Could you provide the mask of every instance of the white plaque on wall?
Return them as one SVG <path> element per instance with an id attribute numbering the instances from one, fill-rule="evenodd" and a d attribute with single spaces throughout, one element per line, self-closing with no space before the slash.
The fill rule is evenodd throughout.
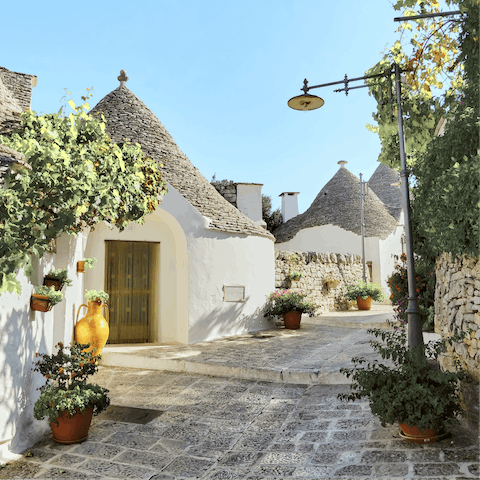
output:
<path id="1" fill-rule="evenodd" d="M 229 302 L 244 302 L 245 300 L 245 287 L 243 286 L 225 286 L 223 287 L 224 293 L 224 301 Z"/>

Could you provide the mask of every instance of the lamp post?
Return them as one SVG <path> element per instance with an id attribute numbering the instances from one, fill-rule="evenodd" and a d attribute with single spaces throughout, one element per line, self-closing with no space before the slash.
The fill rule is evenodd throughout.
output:
<path id="1" fill-rule="evenodd" d="M 345 75 L 344 80 L 313 86 L 308 86 L 308 81 L 304 79 L 304 85 L 301 89 L 305 94 L 294 97 L 288 101 L 288 106 L 293 109 L 305 111 L 313 110 L 319 108 L 325 104 L 324 100 L 319 97 L 308 93 L 311 89 L 344 84 L 344 88 L 334 91 L 338 92 L 344 91 L 347 96 L 350 90 L 367 87 L 369 85 L 363 85 L 352 87 L 348 86 L 350 82 L 381 77 L 386 77 L 389 82 L 393 73 L 395 74 L 396 97 L 397 105 L 400 152 L 401 171 L 400 176 L 402 180 L 402 195 L 405 223 L 406 250 L 408 289 L 408 306 L 406 310 L 408 322 L 408 344 L 409 348 L 413 348 L 423 343 L 422 329 L 416 289 L 413 249 L 410 225 L 408 173 L 406 166 L 405 144 L 401 100 L 401 88 L 400 69 L 397 64 L 393 64 L 393 66 L 384 73 L 350 79 Z M 363 200 L 363 187 L 362 189 L 362 202 Z"/>
<path id="2" fill-rule="evenodd" d="M 362 173 L 360 173 L 360 198 L 361 204 L 360 202 L 361 212 L 361 245 L 362 255 L 363 277 L 363 282 L 367 283 L 366 271 L 365 256 L 365 233 L 364 210 L 364 198 L 366 194 L 364 191 L 364 187 L 367 183 L 362 180 Z"/>

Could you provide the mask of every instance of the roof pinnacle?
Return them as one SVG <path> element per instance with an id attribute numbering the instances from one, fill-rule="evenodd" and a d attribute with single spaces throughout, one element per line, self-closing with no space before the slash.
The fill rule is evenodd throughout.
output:
<path id="1" fill-rule="evenodd" d="M 126 74 L 126 71 L 122 69 L 120 72 L 120 74 L 117 78 L 120 82 L 120 86 L 127 86 L 125 85 L 129 78 Z"/>

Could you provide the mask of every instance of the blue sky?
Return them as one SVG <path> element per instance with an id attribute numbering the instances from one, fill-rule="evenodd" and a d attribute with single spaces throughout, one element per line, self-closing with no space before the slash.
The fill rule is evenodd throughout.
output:
<path id="1" fill-rule="evenodd" d="M 103 0 L 73 3 L 46 1 L 9 2 L 2 7 L 2 52 L 0 65 L 10 70 L 37 75 L 38 83 L 33 92 L 32 110 L 48 113 L 59 111 L 65 87 L 71 92 L 73 101 L 79 103 L 87 88 L 93 87 L 92 106 L 118 86 L 119 69 L 125 69 L 129 78 L 127 85 L 156 115 L 192 162 L 208 180 L 213 178 L 264 184 L 262 192 L 272 197 L 274 208 L 280 206 L 279 194 L 285 191 L 299 191 L 299 208 L 302 213 L 338 169 L 338 160 L 348 160 L 347 168 L 358 176 L 361 172 L 368 179 L 375 169 L 380 148 L 378 136 L 366 130 L 376 105 L 365 89 L 354 90 L 348 95 L 333 92 L 334 86 L 311 91 L 325 99 L 322 109 L 302 113 L 288 108 L 287 101 L 300 92 L 305 77 L 312 85 L 361 76 L 381 58 L 382 52 L 399 38 L 393 18 L 398 15 L 389 0 L 350 0 L 339 2 L 321 0 L 167 1 L 161 0 L 132 2 Z"/>

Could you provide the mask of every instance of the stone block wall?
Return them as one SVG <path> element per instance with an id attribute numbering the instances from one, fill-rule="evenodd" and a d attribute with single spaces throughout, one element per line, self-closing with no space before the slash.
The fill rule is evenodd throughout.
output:
<path id="1" fill-rule="evenodd" d="M 479 351 L 480 335 L 479 322 L 480 300 L 479 258 L 464 256 L 466 255 L 454 257 L 450 254 L 444 253 L 436 261 L 435 319 L 435 332 L 440 334 L 442 338 L 447 338 L 454 334 L 462 332 L 469 332 L 462 342 L 457 342 L 447 348 L 447 352 L 439 357 L 439 362 L 443 370 L 454 370 L 454 360 L 458 360 L 467 371 L 471 381 L 465 383 L 461 386 L 462 398 L 467 421 L 478 427 L 479 413 Z"/>
<path id="2" fill-rule="evenodd" d="M 222 196 L 229 202 L 234 206 L 237 207 L 237 186 L 233 181 L 224 180 L 220 181 L 210 182 Z"/>
<path id="3" fill-rule="evenodd" d="M 316 313 L 318 315 L 334 310 L 347 309 L 351 304 L 343 298 L 344 285 L 354 284 L 361 280 L 363 273 L 362 260 L 360 256 L 351 254 L 338 254 L 309 252 L 275 251 L 276 270 L 275 275 L 275 288 L 280 289 L 298 289 L 308 292 L 308 298 L 317 306 Z M 305 275 L 297 281 L 290 280 L 288 276 L 291 270 L 297 270 Z M 338 287 L 330 288 L 326 286 L 326 279 L 334 279 L 339 281 Z M 298 258 L 298 263 L 292 262 L 292 257 L 296 254 Z M 367 277 L 369 280 L 369 273 L 367 268 Z"/>

